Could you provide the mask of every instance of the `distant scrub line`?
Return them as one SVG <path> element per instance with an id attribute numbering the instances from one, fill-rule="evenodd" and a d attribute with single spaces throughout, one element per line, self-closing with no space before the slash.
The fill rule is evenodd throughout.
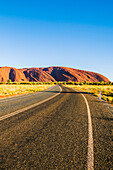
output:
<path id="1" fill-rule="evenodd" d="M 83 91 L 95 94 L 96 95 L 99 97 L 99 93 L 101 90 L 102 98 L 103 99 L 107 101 L 112 104 L 113 104 L 113 82 L 103 82 L 105 81 L 97 82 L 86 82 L 88 81 L 80 82 L 70 82 L 72 81 L 67 82 L 61 81 L 63 82 L 24 82 L 26 81 L 18 82 L 13 82 L 9 79 L 8 78 L 7 82 L 0 82 L 0 97 L 10 95 L 20 94 L 27 93 L 35 92 L 44 90 L 49 87 L 53 85 L 59 84 L 62 85 L 72 88 L 74 88 Z"/>
<path id="2" fill-rule="evenodd" d="M 109 81 L 109 82 L 100 81 L 102 82 L 86 82 L 88 81 L 80 82 L 60 82 L 62 81 L 58 82 L 12 82 L 9 78 L 9 80 L 6 81 L 8 82 L 0 82 L 1 86 L 3 84 L 8 84 L 12 85 L 10 84 L 14 85 L 12 84 L 17 85 L 22 85 L 20 84 L 27 85 L 25 84 L 30 85 L 44 85 L 42 84 L 47 85 L 45 84 L 52 85 L 56 84 L 69 85 L 113 85 L 113 82 Z"/>

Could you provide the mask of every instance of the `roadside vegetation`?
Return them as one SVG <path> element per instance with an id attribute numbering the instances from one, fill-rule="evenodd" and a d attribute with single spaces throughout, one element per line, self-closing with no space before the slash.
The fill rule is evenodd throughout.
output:
<path id="1" fill-rule="evenodd" d="M 64 85 L 68 87 L 76 89 L 87 92 L 91 93 L 99 97 L 99 94 L 101 90 L 102 98 L 102 99 L 112 104 L 113 104 L 113 82 L 89 82 L 83 81 L 85 82 L 11 82 L 10 78 L 6 83 L 4 82 L 0 82 L 0 97 L 10 96 L 14 95 L 30 93 L 41 91 L 42 91 L 53 85 L 58 84 Z"/>
<path id="2" fill-rule="evenodd" d="M 91 93 L 99 97 L 100 92 L 101 90 L 101 98 L 111 104 L 113 104 L 113 85 L 84 85 L 86 84 L 78 85 L 68 85 L 70 84 L 67 85 L 65 86 L 71 88 L 86 92 L 90 91 L 88 92 Z"/>
<path id="3" fill-rule="evenodd" d="M 18 82 L 13 82 L 9 79 L 8 78 L 7 82 L 0 82 L 0 85 L 8 85 L 6 84 L 11 85 L 53 85 L 57 84 L 68 85 L 100 85 L 98 86 L 102 85 L 106 85 L 104 86 L 109 85 L 113 85 L 113 82 L 102 82 L 104 81 L 98 82 L 86 82 L 88 81 L 80 82 L 71 82 L 73 81 L 66 82 L 62 81 L 64 82 L 59 81 L 61 82 L 24 82 L 26 81 Z"/>
<path id="4" fill-rule="evenodd" d="M 45 85 L 43 84 L 41 85 L 42 84 L 36 85 L 25 84 L 27 85 L 21 84 L 22 85 L 18 84 L 14 85 L 16 84 L 3 84 L 1 85 L 0 86 L 0 97 L 12 96 L 15 95 L 24 94 L 31 93 L 35 92 L 42 91 L 52 86 L 48 84 Z"/>

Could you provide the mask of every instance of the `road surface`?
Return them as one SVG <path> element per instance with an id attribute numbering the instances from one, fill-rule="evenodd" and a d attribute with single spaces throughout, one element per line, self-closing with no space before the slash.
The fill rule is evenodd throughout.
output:
<path id="1" fill-rule="evenodd" d="M 62 86 L 62 92 L 60 93 L 61 88 L 57 85 L 43 92 L 32 94 L 20 96 L 12 98 L 0 100 L 0 118 L 9 114 L 13 113 L 18 110 L 21 111 L 19 113 L 7 118 L 1 119 L 0 124 L 0 132 L 1 130 L 0 139 L 0 159 L 1 169 L 43 169 L 41 170 L 50 169 L 109 169 L 113 169 L 112 157 L 113 149 L 113 108 L 108 104 L 102 101 L 100 101 L 95 97 L 89 94 L 85 93 L 80 93 L 71 89 Z M 35 106 L 24 111 L 20 110 L 29 107 L 29 106 Z M 45 102 L 39 105 L 35 105 L 33 105 L 40 102 L 45 100 Z M 94 161 L 94 167 L 87 166 L 92 164 Z M 88 158 L 88 153 L 91 153 L 91 160 L 89 156 Z M 47 101 L 48 97 L 50 100 Z"/>

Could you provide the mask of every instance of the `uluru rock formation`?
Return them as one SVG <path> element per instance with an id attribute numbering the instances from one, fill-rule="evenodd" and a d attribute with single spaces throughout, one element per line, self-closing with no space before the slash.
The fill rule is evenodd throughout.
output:
<path id="1" fill-rule="evenodd" d="M 21 72 L 17 69 L 12 67 L 0 67 L 0 82 L 7 82 L 8 79 L 10 79 L 14 82 L 24 81 L 28 81 L 27 80 L 23 72 Z"/>
<path id="2" fill-rule="evenodd" d="M 28 81 L 43 82 L 47 82 L 64 81 L 70 81 L 81 82 L 85 81 L 90 82 L 98 82 L 102 81 L 107 82 L 109 81 L 109 79 L 102 75 L 94 72 L 86 71 L 81 70 L 72 68 L 64 67 L 54 67 L 36 68 L 30 68 L 18 69 L 11 67 L 1 67 L 0 70 L 0 82 L 7 82 L 8 79 L 10 79 L 14 82 Z"/>
<path id="3" fill-rule="evenodd" d="M 100 74 L 88 71 L 84 71 L 82 70 L 76 69 L 65 67 L 49 67 L 47 68 L 42 68 L 40 69 L 46 72 L 52 76 L 57 81 L 67 81 L 65 82 L 69 81 L 84 82 L 82 81 L 94 82 L 98 82 L 103 81 L 107 82 L 110 80 L 104 76 Z"/>
<path id="4" fill-rule="evenodd" d="M 29 68 L 21 70 L 24 74 L 28 81 L 33 81 L 38 82 L 36 81 L 43 82 L 54 82 L 55 80 L 51 75 L 46 72 L 41 70 L 42 69 L 36 68 Z"/>

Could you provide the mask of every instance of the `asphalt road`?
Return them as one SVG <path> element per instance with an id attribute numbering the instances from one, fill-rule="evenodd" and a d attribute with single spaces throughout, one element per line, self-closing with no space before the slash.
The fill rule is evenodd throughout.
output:
<path id="1" fill-rule="evenodd" d="M 113 169 L 113 160 L 112 156 L 113 152 L 113 108 L 108 104 L 102 101 L 100 101 L 95 97 L 83 92 L 84 98 L 80 93 L 62 86 L 62 92 L 58 95 L 50 100 L 45 102 L 44 103 L 11 117 L 0 121 L 0 128 L 1 132 L 0 137 L 0 150 L 1 156 L 0 161 L 1 169 L 37 169 L 41 170 L 52 169 L 88 169 L 88 152 L 89 142 L 88 144 L 89 136 L 89 132 L 88 113 L 88 109 L 84 97 L 86 98 L 90 111 L 92 124 L 94 165 L 94 169 L 98 169 L 109 170 Z M 27 99 L 25 96 L 21 96 L 21 99 L 17 98 L 12 99 L 10 98 L 0 103 L 0 117 L 4 116 L 4 114 L 8 114 L 16 110 L 27 106 L 43 100 L 56 94 L 61 90 L 56 86 L 51 89 L 51 88 L 45 92 L 32 95 L 33 96 L 27 95 Z"/>
<path id="2" fill-rule="evenodd" d="M 0 117 L 8 114 L 15 111 L 26 107 L 34 104 L 44 100 L 50 97 L 55 95 L 58 91 L 59 93 L 59 86 L 55 86 L 53 87 L 53 86 L 51 87 L 46 90 L 42 92 L 39 92 L 27 94 L 15 96 L 6 98 L 0 99 Z"/>

